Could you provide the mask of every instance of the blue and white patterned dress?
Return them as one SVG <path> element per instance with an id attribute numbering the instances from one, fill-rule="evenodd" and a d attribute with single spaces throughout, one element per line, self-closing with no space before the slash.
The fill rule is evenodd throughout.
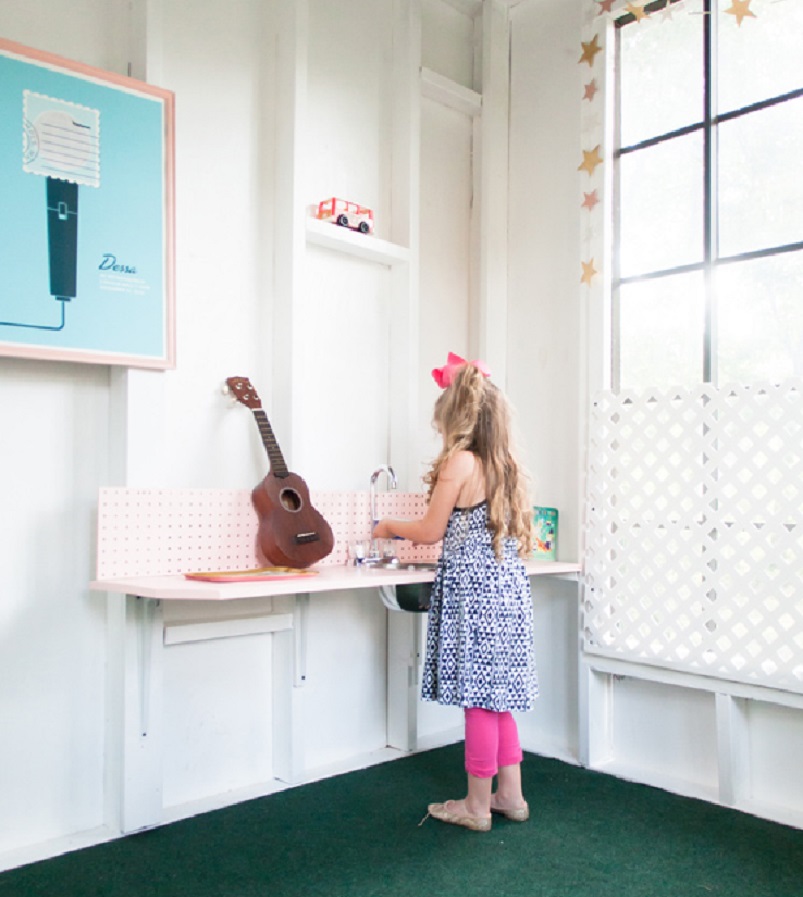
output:
<path id="1" fill-rule="evenodd" d="M 533 644 L 533 611 L 529 581 L 514 539 L 505 540 L 502 562 L 496 559 L 487 522 L 487 502 L 467 508 L 454 508 L 443 539 L 443 548 L 432 590 L 421 698 L 447 705 L 482 708 L 498 712 L 530 710 L 538 693 L 538 686 Z"/>

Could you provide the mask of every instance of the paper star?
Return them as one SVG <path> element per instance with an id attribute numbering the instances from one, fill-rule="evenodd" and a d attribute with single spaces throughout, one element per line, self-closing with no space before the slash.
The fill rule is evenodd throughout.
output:
<path id="1" fill-rule="evenodd" d="M 600 201 L 598 195 L 596 188 L 590 193 L 583 193 L 584 198 L 581 207 L 586 208 L 592 212 L 596 204 Z"/>
<path id="2" fill-rule="evenodd" d="M 626 11 L 634 16 L 637 22 L 640 22 L 646 15 L 643 5 L 638 5 L 629 1 L 626 7 Z"/>
<path id="3" fill-rule="evenodd" d="M 736 17 L 737 25 L 741 26 L 742 20 L 746 17 L 756 17 L 755 13 L 752 12 L 749 7 L 752 0 L 733 0 L 732 6 L 724 11 L 728 14 L 734 15 Z"/>
<path id="4" fill-rule="evenodd" d="M 593 277 L 598 273 L 594 266 L 594 260 L 593 258 L 588 262 L 581 262 L 583 273 L 581 277 L 581 283 L 584 283 L 590 287 Z"/>
<path id="5" fill-rule="evenodd" d="M 599 154 L 600 149 L 600 145 L 597 145 L 593 150 L 589 151 L 583 150 L 583 161 L 578 167 L 577 171 L 586 171 L 590 176 L 593 175 L 595 167 L 603 162 Z"/>
<path id="6" fill-rule="evenodd" d="M 595 34 L 592 40 L 588 42 L 581 42 L 583 53 L 577 63 L 587 62 L 590 67 L 593 66 L 596 53 L 600 52 L 602 48 L 598 45 L 598 35 Z"/>
<path id="7" fill-rule="evenodd" d="M 592 102 L 598 89 L 596 79 L 592 79 L 592 81 L 584 85 L 584 90 L 583 99 L 586 99 Z"/>
<path id="8" fill-rule="evenodd" d="M 598 0 L 598 4 L 599 8 L 597 14 L 600 15 L 603 13 L 609 13 L 612 11 L 612 7 L 615 0 Z"/>

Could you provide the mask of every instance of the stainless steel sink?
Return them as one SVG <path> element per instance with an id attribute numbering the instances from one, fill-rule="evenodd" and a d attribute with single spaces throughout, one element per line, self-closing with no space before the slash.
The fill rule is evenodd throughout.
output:
<path id="1" fill-rule="evenodd" d="M 435 571 L 437 568 L 437 562 L 420 561 L 401 561 L 389 559 L 365 564 L 368 569 L 381 572 L 414 572 Z"/>

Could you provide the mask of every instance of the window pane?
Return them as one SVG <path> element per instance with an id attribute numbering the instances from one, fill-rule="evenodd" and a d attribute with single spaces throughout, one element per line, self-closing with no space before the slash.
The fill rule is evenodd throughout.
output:
<path id="1" fill-rule="evenodd" d="M 619 291 L 620 345 L 620 388 L 664 387 L 695 384 L 702 381 L 702 352 L 704 328 L 704 289 L 702 272 L 695 272 L 664 277 L 622 286 Z"/>
<path id="2" fill-rule="evenodd" d="M 793 252 L 753 261 L 723 265 L 717 273 L 718 313 L 718 379 L 719 383 L 736 382 L 747 383 L 759 380 L 777 382 L 791 376 L 803 376 L 803 252 Z"/>
<path id="3" fill-rule="evenodd" d="M 695 133 L 621 156 L 618 167 L 620 206 L 619 257 L 620 275 L 624 277 L 701 261 L 703 257 L 703 147 L 701 134 Z"/>
<path id="4" fill-rule="evenodd" d="M 719 127 L 719 198 L 720 212 L 719 251 L 722 256 L 803 241 L 803 180 L 800 176 L 800 164 L 803 157 L 803 97 L 722 123 Z"/>
<path id="5" fill-rule="evenodd" d="M 620 146 L 629 146 L 648 138 L 667 133 L 687 125 L 701 122 L 703 117 L 702 17 L 679 13 L 669 22 L 661 22 L 659 15 L 620 28 L 619 82 L 620 94 Z"/>
<path id="6" fill-rule="evenodd" d="M 718 105 L 720 114 L 803 87 L 803 68 L 800 60 L 803 29 L 803 4 L 798 0 L 752 4 L 757 17 L 744 19 L 740 28 L 734 16 L 724 11 L 733 7 L 732 0 L 719 0 L 718 77 Z"/>

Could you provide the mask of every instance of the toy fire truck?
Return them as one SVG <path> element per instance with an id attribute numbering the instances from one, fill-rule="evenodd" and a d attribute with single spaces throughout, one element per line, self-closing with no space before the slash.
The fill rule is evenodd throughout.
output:
<path id="1" fill-rule="evenodd" d="M 373 211 L 356 203 L 332 197 L 319 203 L 316 216 L 318 220 L 330 221 L 339 225 L 365 234 L 373 232 Z"/>

